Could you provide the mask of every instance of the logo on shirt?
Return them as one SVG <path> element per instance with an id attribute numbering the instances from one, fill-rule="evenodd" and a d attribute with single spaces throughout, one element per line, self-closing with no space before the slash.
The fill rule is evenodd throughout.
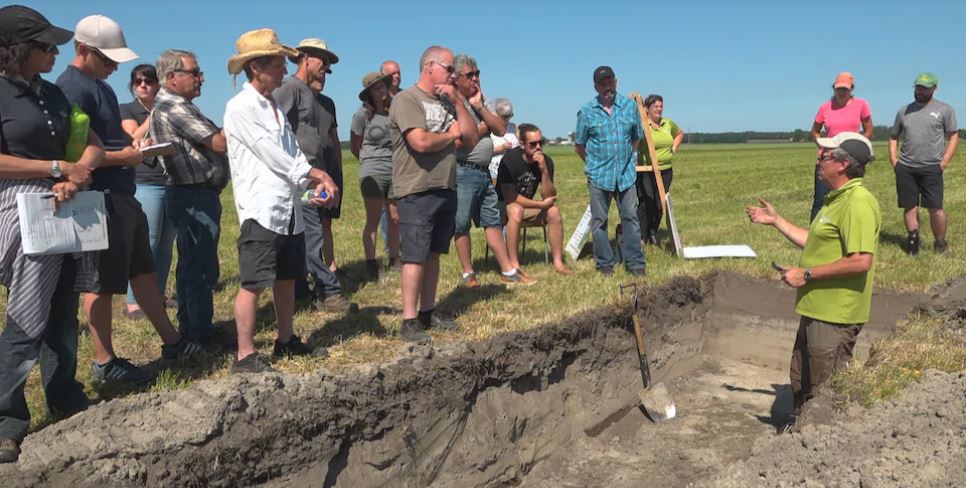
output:
<path id="1" fill-rule="evenodd" d="M 940 113 L 938 112 L 931 112 L 928 114 L 934 117 L 934 118 L 938 120 Z"/>
<path id="2" fill-rule="evenodd" d="M 446 107 L 441 103 L 422 102 L 426 118 L 427 130 L 434 133 L 440 133 L 448 130 L 450 125 L 453 121 L 452 117 Z"/>

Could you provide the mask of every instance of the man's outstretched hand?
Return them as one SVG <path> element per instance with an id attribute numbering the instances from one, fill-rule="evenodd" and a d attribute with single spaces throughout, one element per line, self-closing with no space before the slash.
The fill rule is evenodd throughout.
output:
<path id="1" fill-rule="evenodd" d="M 751 222 L 767 225 L 774 225 L 778 218 L 778 214 L 770 203 L 763 199 L 758 199 L 761 206 L 750 206 L 746 207 L 746 212 Z"/>

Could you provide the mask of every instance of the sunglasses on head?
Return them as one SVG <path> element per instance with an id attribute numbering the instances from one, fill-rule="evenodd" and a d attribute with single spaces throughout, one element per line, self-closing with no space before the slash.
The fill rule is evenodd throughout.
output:
<path id="1" fill-rule="evenodd" d="M 88 46 L 88 48 L 101 62 L 105 67 L 111 68 L 115 68 L 120 64 L 117 62 L 112 60 L 99 50 L 95 48 Z"/>

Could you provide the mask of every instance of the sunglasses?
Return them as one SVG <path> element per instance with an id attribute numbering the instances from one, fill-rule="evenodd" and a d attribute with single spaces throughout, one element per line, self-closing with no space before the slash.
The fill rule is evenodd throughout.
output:
<path id="1" fill-rule="evenodd" d="M 114 68 L 118 67 L 119 63 L 112 60 L 100 51 L 98 49 L 88 46 L 88 48 L 101 62 L 105 67 L 110 68 Z"/>
<path id="2" fill-rule="evenodd" d="M 525 144 L 530 148 L 542 147 L 543 146 L 547 143 L 547 139 L 539 139 L 541 140 L 531 141 L 525 141 Z"/>
<path id="3" fill-rule="evenodd" d="M 140 77 L 136 77 L 131 85 L 138 86 L 142 84 L 153 85 L 158 83 L 158 79 L 152 78 Z"/>
<path id="4" fill-rule="evenodd" d="M 46 53 L 50 53 L 57 49 L 57 46 L 54 44 L 49 44 L 37 41 L 33 41 L 32 44 L 33 47 Z"/>
<path id="5" fill-rule="evenodd" d="M 450 65 L 436 61 L 429 61 L 428 64 L 436 64 L 444 68 L 449 74 L 453 74 L 455 71 L 454 65 Z"/>
<path id="6" fill-rule="evenodd" d="M 174 70 L 174 72 L 178 72 L 187 74 L 195 78 L 200 78 L 204 76 L 204 72 L 199 69 L 201 68 L 195 68 L 190 70 L 186 70 L 182 69 Z"/>
<path id="7" fill-rule="evenodd" d="M 463 77 L 470 79 L 474 78 L 479 79 L 481 74 L 481 70 L 475 70 L 477 71 L 472 71 L 465 73 L 462 74 Z"/>

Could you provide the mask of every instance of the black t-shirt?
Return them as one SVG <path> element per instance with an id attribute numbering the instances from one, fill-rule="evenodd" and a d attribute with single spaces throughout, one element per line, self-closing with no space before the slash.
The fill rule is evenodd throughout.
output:
<path id="1" fill-rule="evenodd" d="M 500 200 L 504 200 L 501 187 L 505 184 L 511 184 L 516 186 L 517 193 L 529 199 L 533 199 L 542 178 L 541 172 L 536 163 L 530 163 L 524 160 L 524 154 L 523 149 L 518 147 L 507 151 L 501 160 L 497 178 L 497 192 Z M 546 165 L 551 181 L 553 181 L 554 173 L 554 165 L 551 157 L 544 155 Z"/>
<path id="2" fill-rule="evenodd" d="M 57 84 L 71 103 L 76 104 L 90 117 L 90 128 L 101 139 L 106 151 L 119 151 L 130 144 L 130 138 L 122 129 L 118 102 L 115 93 L 108 84 L 101 80 L 96 80 L 89 77 L 74 66 L 68 66 L 57 80 Z M 135 194 L 135 168 L 124 166 L 110 166 L 96 169 L 92 175 L 91 189 Z"/>
<path id="3" fill-rule="evenodd" d="M 136 176 L 135 180 L 137 184 L 146 184 L 163 185 L 167 183 L 167 177 L 164 172 L 164 170 L 157 157 L 146 160 L 134 168 L 136 171 Z M 130 119 L 136 121 L 139 126 L 144 123 L 150 113 L 142 104 L 136 100 L 129 103 L 119 105 L 119 109 L 122 121 Z"/>
<path id="4" fill-rule="evenodd" d="M 0 153 L 29 159 L 46 160 L 64 160 L 70 128 L 70 117 L 71 105 L 63 93 L 57 86 L 38 77 L 30 84 L 22 80 L 14 81 L 0 76 Z"/>

